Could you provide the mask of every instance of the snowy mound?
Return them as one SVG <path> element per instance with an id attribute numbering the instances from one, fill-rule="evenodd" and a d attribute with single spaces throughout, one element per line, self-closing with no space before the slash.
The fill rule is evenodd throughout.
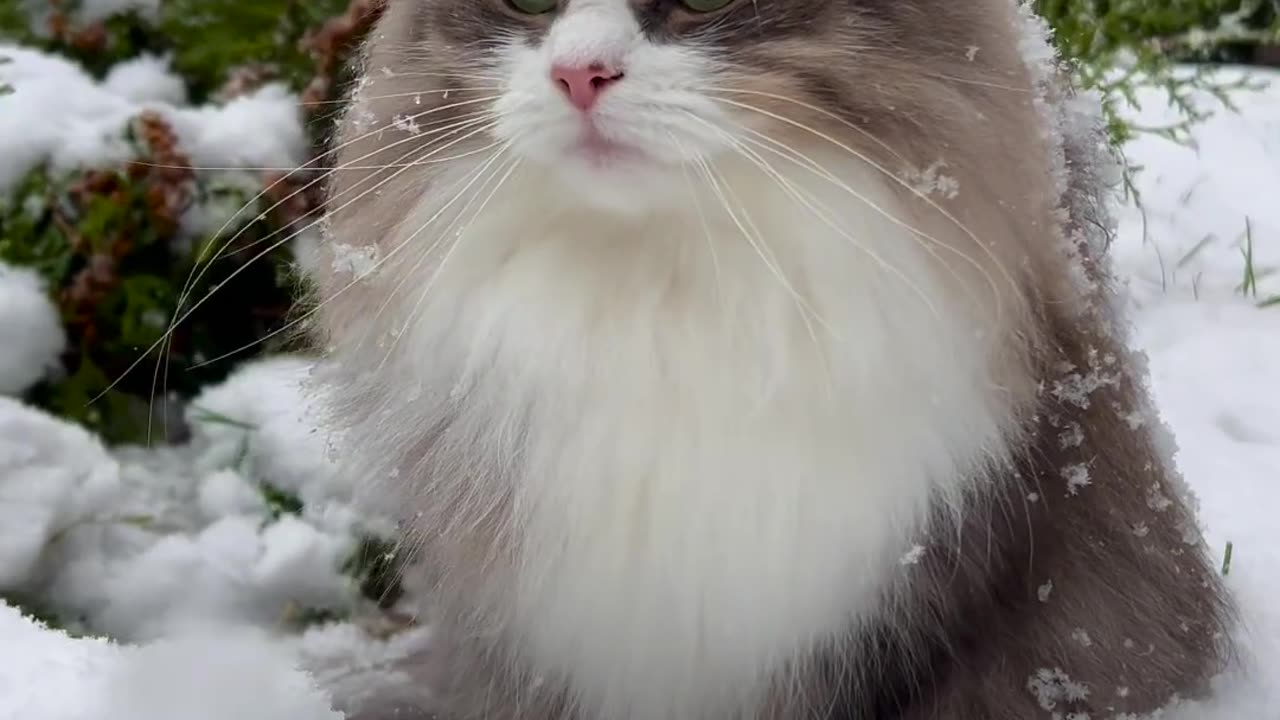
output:
<path id="1" fill-rule="evenodd" d="M 324 720 L 341 720 L 342 715 L 332 710 L 328 700 L 310 677 L 296 668 L 296 659 L 287 651 L 258 633 L 217 631 L 195 632 L 141 647 L 123 647 L 98 639 L 75 639 L 21 617 L 16 611 L 0 603 L 0 718 L 39 720 Z"/>
<path id="2" fill-rule="evenodd" d="M 184 107 L 183 81 L 170 73 L 162 60 L 146 56 L 118 65 L 101 83 L 69 60 L 26 48 L 0 43 L 0 56 L 10 60 L 0 64 L 0 83 L 11 85 L 13 92 L 0 96 L 0 193 L 5 195 L 23 175 L 44 162 L 55 172 L 120 163 L 135 156 L 123 132 L 131 121 L 145 110 L 155 111 L 171 124 L 192 164 L 197 167 L 294 168 L 304 157 L 307 145 L 296 98 L 282 85 L 272 83 L 220 106 Z"/>
<path id="3" fill-rule="evenodd" d="M 18 395 L 41 379 L 58 364 L 58 358 L 66 342 L 58 311 L 49 299 L 42 283 L 36 273 L 24 268 L 17 268 L 0 261 L 0 395 Z"/>

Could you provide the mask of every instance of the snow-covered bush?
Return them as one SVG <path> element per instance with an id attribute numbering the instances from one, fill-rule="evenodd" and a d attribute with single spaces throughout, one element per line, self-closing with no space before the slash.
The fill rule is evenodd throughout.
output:
<path id="1" fill-rule="evenodd" d="M 24 392 L 27 401 L 89 427 L 112 443 L 156 439 L 180 414 L 181 401 L 226 375 L 229 355 L 237 359 L 289 349 L 288 314 L 296 289 L 292 270 L 294 243 L 309 240 L 318 208 L 319 169 L 291 172 L 314 158 L 332 114 L 329 100 L 351 48 L 372 15 L 372 4 L 342 0 L 165 0 L 2 0 L 0 9 L 0 157 L 0 261 L 37 272 L 67 338 L 51 374 L 0 384 L 0 392 Z M 23 326 L 0 326 L 0 333 L 19 333 Z"/>
<path id="2" fill-rule="evenodd" d="M 0 597 L 61 626 L 133 640 L 165 634 L 192 618 L 295 627 L 351 614 L 358 606 L 396 601 L 389 530 L 353 513 L 348 488 L 333 476 L 316 423 L 304 424 L 310 404 L 297 385 L 313 361 L 286 357 L 295 244 L 311 240 L 321 171 L 287 174 L 317 156 L 347 54 L 372 16 L 372 4 L 345 0 L 165 0 L 0 0 L 0 295 L 0 396 L 0 439 Z"/>
<path id="3" fill-rule="evenodd" d="M 1230 108 L 1232 91 L 1249 85 L 1243 76 L 1228 81 L 1213 73 L 1212 62 L 1250 62 L 1257 47 L 1280 44 L 1280 5 L 1271 0 L 1033 0 L 1033 7 L 1052 25 L 1054 41 L 1062 55 L 1072 62 L 1081 85 L 1101 92 L 1108 127 L 1117 147 L 1138 132 L 1154 132 L 1179 142 L 1187 141 L 1189 128 L 1215 111 L 1194 99 L 1208 91 L 1222 107 Z M 1172 122 L 1156 126 L 1135 125 L 1130 110 L 1138 110 L 1139 96 L 1152 87 L 1159 90 L 1180 113 Z M 1195 64 L 1195 72 L 1186 72 L 1189 63 Z"/>

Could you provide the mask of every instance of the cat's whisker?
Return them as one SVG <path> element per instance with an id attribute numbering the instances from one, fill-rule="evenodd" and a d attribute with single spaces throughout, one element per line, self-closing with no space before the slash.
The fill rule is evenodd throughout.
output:
<path id="1" fill-rule="evenodd" d="M 762 157 L 741 142 L 750 138 L 739 138 L 690 113 L 692 119 L 704 124 L 732 145 L 739 154 L 761 170 L 793 200 L 810 212 L 827 226 L 836 232 L 859 251 L 867 255 L 884 270 L 901 281 L 916 294 L 935 319 L 942 319 L 937 309 L 923 290 L 895 265 L 855 238 L 827 213 L 818 208 L 815 204 L 821 205 L 820 201 L 810 196 L 780 173 Z"/>
<path id="2" fill-rule="evenodd" d="M 910 161 L 894 148 L 855 123 L 828 109 L 785 95 L 744 88 L 726 88 L 710 87 L 705 89 L 710 94 L 725 95 L 750 95 L 788 103 L 821 115 L 859 133 L 903 163 L 909 165 Z M 773 117 L 770 111 L 719 97 L 715 100 Z M 784 121 L 799 123 L 793 119 L 788 118 Z M 799 129 L 813 131 L 806 126 Z"/>
<path id="3" fill-rule="evenodd" d="M 338 297 L 359 282 L 357 278 L 297 318 L 249 343 L 217 356 L 189 366 L 189 371 L 210 365 L 250 349 L 294 328 L 309 319 L 328 302 Z M 370 193 L 375 192 L 382 186 L 394 180 L 396 176 L 406 171 L 408 168 L 399 170 L 381 181 L 376 185 L 329 212 L 335 213 L 356 202 Z M 322 216 L 300 230 L 263 251 L 249 263 L 254 261 L 292 239 L 302 232 L 324 221 Z M 376 272 L 379 267 L 391 258 L 394 252 L 375 263 L 370 269 L 370 273 Z M 475 154 L 489 150 L 500 144 L 496 142 L 469 154 Z M 474 131 L 472 135 L 489 130 L 492 126 L 487 126 Z M 208 300 L 213 292 L 203 298 L 197 306 Z M 450 143 L 452 145 L 467 139 L 465 136 Z"/>
<path id="4" fill-rule="evenodd" d="M 721 174 L 708 162 L 704 161 L 702 165 L 713 190 L 719 198 L 732 219 L 743 231 L 744 237 L 766 265 L 792 297 L 796 305 L 800 318 L 813 345 L 816 356 L 822 365 L 828 388 L 834 387 L 829 365 L 828 356 L 818 338 L 812 320 L 816 320 L 820 325 L 838 341 L 842 341 L 840 334 L 834 328 L 794 287 L 778 264 L 776 256 L 752 221 L 745 205 L 739 201 L 738 206 L 742 211 L 749 227 L 755 234 L 755 238 L 739 223 L 729 204 L 725 191 L 736 199 L 731 187 Z"/>
<path id="5" fill-rule="evenodd" d="M 742 109 L 762 114 L 785 124 L 813 135 L 845 151 L 879 172 L 894 183 L 906 190 L 939 214 L 972 240 L 992 262 L 1008 282 L 1014 297 L 1020 297 L 1020 289 L 1017 282 L 988 244 L 984 242 L 970 229 L 950 212 L 944 208 L 926 193 L 844 142 L 826 133 L 795 120 L 752 105 L 721 98 L 716 101 Z M 873 209 L 885 214 L 892 222 L 895 218 L 873 205 Z M 849 127 L 857 129 L 857 126 L 846 122 Z M 862 132 L 870 136 L 866 131 L 858 129 Z"/>
<path id="6" fill-rule="evenodd" d="M 156 369 L 153 375 L 151 393 L 151 401 L 154 405 L 155 397 L 156 374 L 162 365 L 164 366 L 164 379 L 161 389 L 162 393 L 167 392 L 169 365 L 163 361 L 168 353 L 169 342 L 167 338 L 161 337 L 162 343 L 161 350 L 156 363 Z M 238 348 L 228 353 L 201 362 L 188 369 L 195 369 L 221 360 L 250 348 L 259 343 L 264 342 L 278 334 L 274 332 L 261 339 L 244 347 Z M 491 116 L 489 112 L 478 113 L 478 117 L 463 121 L 457 121 L 451 126 L 439 129 L 440 133 L 455 127 L 459 130 L 464 130 L 478 122 L 483 122 Z M 241 252 L 247 252 L 285 231 L 289 227 L 283 227 L 277 229 L 263 238 L 256 240 L 245 247 L 232 252 L 232 255 Z M 286 243 L 294 238 L 299 236 L 324 220 L 320 217 L 297 230 L 287 237 L 281 243 Z M 197 282 L 221 253 L 231 244 L 240 233 L 237 233 L 237 235 L 228 240 L 215 256 L 202 270 L 191 283 L 192 285 Z M 377 176 L 371 175 L 361 179 L 347 189 L 333 197 L 334 200 Z M 414 154 L 421 152 L 430 148 L 431 142 L 426 147 L 414 148 L 398 157 L 397 161 L 401 160 Z M 188 286 L 184 286 L 183 292 L 178 301 L 177 307 L 180 311 L 182 306 L 186 303 L 189 297 Z M 410 140 L 412 138 L 407 138 L 403 140 L 381 148 L 356 159 L 357 161 L 373 154 Z M 311 187 L 311 185 L 324 179 L 323 176 L 314 180 L 294 193 L 295 196 L 298 192 L 304 192 Z M 182 320 L 176 320 L 171 325 L 166 334 L 171 336 Z M 413 163 L 403 166 L 406 169 L 421 163 L 422 159 L 420 156 L 417 163 Z M 343 208 L 368 193 L 362 193 L 360 196 L 342 206 Z M 452 142 L 446 145 L 441 149 L 446 149 L 457 143 Z M 456 159 L 460 156 L 453 156 L 453 157 L 440 160 L 445 161 Z M 282 244 L 278 243 L 271 248 L 268 248 L 268 252 Z M 246 267 L 257 259 L 255 258 L 246 263 Z M 268 213 L 281 203 L 277 203 L 277 205 L 267 210 Z M 427 153 L 425 157 L 429 157 L 436 153 Z M 292 325 L 286 325 L 282 330 L 292 327 Z M 285 198 L 284 202 L 290 198 Z M 432 143 L 437 142 L 433 139 Z M 387 178 L 388 181 L 393 178 Z M 244 228 L 240 230 L 243 232 Z"/>
<path id="7" fill-rule="evenodd" d="M 94 402 L 111 389 L 158 347 L 165 348 L 177 327 L 213 297 L 219 289 L 264 257 L 308 230 L 324 221 L 322 216 L 268 246 L 231 273 L 225 280 L 184 312 L 177 313 L 166 332 L 121 373 L 120 377 L 89 402 Z M 262 343 L 296 325 L 295 321 L 244 346 L 192 365 L 189 370 L 207 366 Z M 344 207 L 375 191 L 409 169 L 411 165 L 396 171 L 339 208 Z M 446 150 L 454 145 L 491 128 L 492 124 L 486 125 L 431 151 L 428 156 Z M 179 301 L 178 308 L 182 307 L 190 293 L 184 292 Z M 153 403 L 155 390 L 153 377 L 152 398 Z M 157 368 L 163 359 L 163 352 L 157 363 Z M 196 276 L 196 283 L 204 272 Z"/>
<path id="8" fill-rule="evenodd" d="M 481 203 L 467 223 L 455 233 L 456 237 L 427 281 L 400 329 L 393 336 L 391 345 L 374 371 L 379 372 L 390 358 L 399 342 L 409 328 L 421 309 L 427 297 L 465 237 L 466 230 L 483 211 L 505 184 L 521 163 L 521 159 L 517 157 L 506 166 L 505 172 Z M 490 161 L 490 164 L 503 155 L 498 152 Z M 464 188 L 459 194 L 465 194 L 468 188 Z M 467 210 L 465 205 L 459 216 Z M 474 196 L 468 202 L 468 207 Z"/>
<path id="9" fill-rule="evenodd" d="M 439 208 L 412 233 L 399 243 L 388 255 L 393 255 L 411 243 L 424 231 L 438 220 L 462 197 L 469 192 L 471 188 L 479 179 L 510 146 L 510 143 L 505 143 L 486 161 L 457 181 L 450 189 L 460 188 L 451 194 L 450 199 Z M 469 205 L 464 205 L 449 226 L 439 233 L 435 241 L 420 253 L 418 258 L 401 279 L 389 292 L 369 323 L 370 332 L 378 326 L 378 321 L 408 280 L 440 244 Z M 356 344 L 357 348 L 362 347 L 369 337 L 368 331 Z"/>
<path id="10" fill-rule="evenodd" d="M 758 233 L 754 238 L 752 232 L 755 228 L 745 207 L 738 205 L 749 220 L 745 223 L 734 210 L 727 194 L 724 180 L 708 161 L 700 158 L 696 162 L 713 193 L 721 203 L 724 210 L 766 267 L 796 304 L 799 314 L 814 342 L 818 343 L 810 318 L 817 320 L 820 325 L 838 339 L 840 334 L 810 304 L 795 288 L 781 268 L 775 264 L 773 253 L 765 250 L 767 244 L 762 248 L 763 239 Z"/>
<path id="11" fill-rule="evenodd" d="M 491 110 L 465 115 L 460 118 L 445 119 L 446 126 L 431 129 L 375 149 L 360 156 L 349 163 L 344 163 L 333 169 L 323 171 L 320 175 L 279 200 L 253 218 L 260 219 L 326 179 L 332 172 L 350 167 L 351 163 L 360 162 L 399 145 L 432 135 L 449 131 L 474 121 L 482 121 L 491 114 Z M 340 151 L 352 144 L 384 132 L 387 128 L 379 128 L 363 134 L 332 149 L 323 153 L 267 186 L 244 205 L 226 221 L 212 237 L 216 238 L 223 234 L 245 209 L 252 206 L 273 188 L 324 157 Z M 197 266 L 203 265 L 198 273 L 194 268 L 185 285 L 179 301 L 179 308 L 186 300 L 191 286 L 199 281 L 208 268 L 247 228 L 247 224 L 218 247 L 212 258 L 205 258 L 204 253 L 196 260 Z M 414 117 L 421 117 L 434 111 L 429 111 Z"/>
<path id="12" fill-rule="evenodd" d="M 221 226 L 211 237 L 217 238 L 222 235 L 236 220 L 244 210 L 252 206 L 279 184 L 286 182 L 294 175 L 314 166 L 325 158 L 339 153 L 351 145 L 367 139 L 387 130 L 385 126 L 372 129 L 320 153 L 306 162 L 289 170 L 287 174 L 268 185 L 246 203 Z M 438 112 L 468 105 L 495 100 L 497 95 L 459 102 L 433 108 L 407 117 L 412 120 L 417 120 Z M 316 179 L 282 199 L 270 208 L 256 217 L 262 217 L 311 187 L 335 170 L 323 170 L 322 177 Z M 357 162 L 370 158 L 393 144 L 365 154 L 351 162 Z M 195 260 L 199 264 L 205 262 L 206 258 L 202 255 Z M 443 122 L 452 122 L 458 118 L 450 118 Z M 350 163 L 344 163 L 341 167 L 347 167 Z"/>
<path id="13" fill-rule="evenodd" d="M 238 210 L 211 236 L 215 239 L 223 234 L 247 208 L 252 207 L 278 185 L 329 156 L 338 153 L 353 144 L 383 132 L 386 128 L 379 128 L 362 134 L 321 153 L 266 186 Z M 225 249 L 231 245 L 247 228 L 250 223 L 246 223 L 240 230 L 218 247 L 212 258 L 206 258 L 206 254 L 213 246 L 213 242 L 201 252 L 186 280 L 175 306 L 175 319 L 189 299 L 191 291 Z M 162 349 L 157 359 L 157 371 L 167 355 L 170 341 L 179 321 L 173 320 L 159 341 L 144 353 L 104 390 L 89 403 L 95 402 L 121 382 L 149 354 L 158 347 Z M 278 201 L 254 219 L 261 218 L 323 181 L 329 175 L 327 171 Z M 443 110 L 470 104 L 478 101 L 466 101 L 430 109 L 415 115 L 415 119 Z M 357 162 L 369 158 L 386 148 L 380 148 L 353 160 Z M 152 392 L 152 403 L 154 403 L 155 386 L 153 381 Z"/>
<path id="14" fill-rule="evenodd" d="M 172 336 L 178 326 L 189 316 L 190 312 L 179 317 L 178 314 L 183 306 L 189 299 L 190 289 L 196 284 L 217 258 L 246 228 L 242 229 L 225 242 L 213 259 L 209 260 L 207 264 L 197 274 L 193 268 L 194 279 L 190 274 L 187 283 L 179 297 L 176 307 L 175 318 L 171 323 L 165 334 L 159 340 L 160 353 L 157 359 L 153 373 L 150 396 L 150 403 L 154 405 L 156 394 L 156 386 L 159 379 L 161 366 L 164 366 L 163 380 L 161 381 L 161 393 L 167 393 L 169 367 L 163 360 L 167 356 Z M 322 220 L 318 219 L 301 228 L 249 261 L 233 275 L 246 268 L 265 254 L 270 252 L 281 245 L 298 236 Z M 304 192 L 317 182 L 323 180 L 324 176 L 314 180 L 301 188 L 263 213 L 260 217 L 264 216 L 289 199 L 300 192 Z M 121 375 L 112 385 L 119 382 L 157 346 L 153 346 L 140 356 L 138 360 L 128 368 Z M 246 251 L 268 240 L 288 228 L 279 228 L 267 236 L 256 241 L 242 250 Z M 194 367 L 201 367 L 239 352 L 254 345 L 250 344 L 244 348 L 239 348 L 228 354 L 224 354 L 216 358 L 199 363 Z M 483 122 L 487 117 L 481 117 L 473 121 L 458 122 L 457 125 L 461 125 L 460 129 L 464 129 L 475 122 Z M 398 142 L 380 149 L 356 159 L 358 161 L 400 143 Z M 425 148 L 416 148 L 400 156 L 399 160 L 422 150 Z M 272 333 L 267 337 L 261 339 L 257 342 L 264 342 L 271 337 L 278 333 Z M 148 439 L 151 435 L 150 416 L 149 415 L 148 428 Z M 353 187 L 357 186 L 374 176 L 360 180 Z M 450 143 L 442 149 L 446 149 L 457 143 Z M 218 290 L 216 288 L 210 292 L 210 296 Z M 104 393 L 110 390 L 110 385 Z M 487 116 L 488 112 L 481 115 Z M 403 142 L 410 140 L 406 138 Z M 400 170 L 396 174 L 404 171 Z M 196 310 L 192 307 L 191 311 Z"/>
<path id="15" fill-rule="evenodd" d="M 701 203 L 698 198 L 698 194 L 689 171 L 689 162 L 682 161 L 680 165 L 681 172 L 700 222 L 712 262 L 716 292 L 716 298 L 718 303 L 723 301 L 722 273 L 718 255 L 715 246 L 707 217 Z M 681 156 L 687 158 L 692 156 L 672 131 L 667 133 L 669 139 L 676 147 Z"/>
<path id="16" fill-rule="evenodd" d="M 374 152 L 382 152 L 416 139 L 422 139 L 437 132 L 443 133 L 440 137 L 434 138 L 423 145 L 404 152 L 389 164 L 369 166 L 372 170 L 406 169 L 446 163 L 473 155 L 484 150 L 469 150 L 457 155 L 435 157 L 438 153 L 456 145 L 456 141 L 473 137 L 476 133 L 469 133 L 463 138 L 448 139 L 458 133 L 474 129 L 477 125 L 491 123 L 499 116 L 491 113 L 484 113 L 457 122 L 429 133 L 425 132 L 389 144 Z M 247 252 L 288 228 L 279 228 L 268 235 L 227 253 L 227 257 Z M 332 199 L 340 198 L 373 179 L 380 177 L 375 173 L 371 173 L 367 176 L 357 180 L 340 192 L 334 195 Z M 313 214 L 313 210 L 305 214 L 304 218 Z M 410 157 L 429 150 L 426 154 Z M 447 140 L 444 145 L 439 144 Z"/>
<path id="17" fill-rule="evenodd" d="M 1021 94 L 1029 94 L 1035 91 L 1031 88 L 1014 86 L 977 78 L 968 78 L 939 73 L 923 73 L 924 75 L 947 81 L 1005 91 Z"/>
<path id="18" fill-rule="evenodd" d="M 447 88 L 434 88 L 377 95 L 360 95 L 356 99 L 361 102 L 409 97 L 441 95 L 445 98 L 454 93 L 462 93 L 482 91 L 491 92 L 503 90 L 500 85 L 491 85 L 489 86 L 455 86 Z M 333 105 L 341 107 L 349 106 L 352 102 L 352 98 L 344 98 L 342 99 L 307 101 L 300 103 L 303 107 L 313 107 L 325 105 Z"/>
<path id="19" fill-rule="evenodd" d="M 395 70 L 389 75 L 383 76 L 387 79 L 439 78 L 444 78 L 454 80 L 474 80 L 499 84 L 506 82 L 506 78 L 496 75 L 487 75 L 474 73 L 440 72 L 416 70 Z M 408 58 L 408 53 L 403 54 Z"/>
<path id="20" fill-rule="evenodd" d="M 773 261 L 773 271 L 794 300 L 800 315 L 800 322 L 804 324 L 805 332 L 809 334 L 809 341 L 813 343 L 814 354 L 822 366 L 824 378 L 826 378 L 828 389 L 835 388 L 835 379 L 831 372 L 831 361 L 818 338 L 818 334 L 812 326 L 815 319 L 838 342 L 844 342 L 844 337 L 810 304 L 808 300 L 795 289 L 777 264 L 777 257 L 764 240 L 764 236 L 756 229 L 756 239 L 759 245 L 747 233 L 743 235 L 764 262 L 769 265 L 762 248 Z M 720 176 L 723 183 L 723 177 L 707 164 L 703 165 L 708 168 L 708 177 L 715 188 L 717 183 L 713 176 Z M 750 216 L 746 207 L 739 202 L 739 206 L 750 223 Z M 727 190 L 733 191 L 725 181 Z M 728 210 L 727 201 L 723 208 Z"/>
<path id="21" fill-rule="evenodd" d="M 741 137 L 742 140 L 797 165 L 875 209 L 878 213 L 909 232 L 914 239 L 929 241 L 920 243 L 920 247 L 939 260 L 941 265 L 958 281 L 962 280 L 958 272 L 948 263 L 941 261 L 935 248 L 940 248 L 953 253 L 972 266 L 980 274 L 991 289 L 997 322 L 1002 318 L 1003 308 L 999 287 L 987 268 L 965 252 L 901 220 L 871 201 L 804 153 L 764 134 L 746 127 L 739 127 L 749 135 Z M 959 282 L 960 286 L 976 300 L 967 283 Z"/>

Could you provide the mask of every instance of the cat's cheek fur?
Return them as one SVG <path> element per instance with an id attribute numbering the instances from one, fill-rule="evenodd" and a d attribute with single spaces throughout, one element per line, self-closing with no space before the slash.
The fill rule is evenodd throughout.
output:
<path id="1" fill-rule="evenodd" d="M 991 367 L 992 338 L 955 282 L 906 230 L 802 170 L 783 179 L 836 215 L 827 223 L 744 162 L 730 160 L 723 169 L 735 180 L 731 214 L 711 192 L 696 198 L 701 211 L 629 221 L 568 205 L 534 173 L 516 173 L 495 207 L 467 227 L 443 272 L 429 262 L 408 283 L 435 286 L 420 307 L 393 307 L 390 316 L 416 318 L 388 365 L 406 384 L 453 389 L 446 402 L 399 403 L 378 427 L 443 429 L 425 459 L 416 443 L 399 459 L 374 442 L 365 449 L 404 467 L 401 501 L 429 513 L 417 526 L 440 529 L 446 548 L 425 539 L 424 559 L 455 581 L 441 586 L 479 627 L 502 626 L 516 662 L 552 673 L 595 718 L 722 718 L 726 707 L 750 708 L 764 701 L 772 677 L 814 644 L 852 631 L 860 620 L 875 617 L 931 509 L 958 513 L 990 461 L 1005 456 L 1014 414 L 1009 370 Z M 870 171 L 811 147 L 804 150 L 846 179 L 869 201 L 898 217 L 908 217 L 892 191 Z M 477 569 L 447 566 L 456 546 L 492 560 L 479 586 L 456 582 Z M 482 455 L 507 471 L 460 473 Z M 761 247 L 755 233 L 775 241 Z"/>

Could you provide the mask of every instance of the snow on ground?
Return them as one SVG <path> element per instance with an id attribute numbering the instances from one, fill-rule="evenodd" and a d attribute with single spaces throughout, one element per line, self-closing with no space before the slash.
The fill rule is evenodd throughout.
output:
<path id="1" fill-rule="evenodd" d="M 103 640 L 78 640 L 26 621 L 15 611 L 0 604 L 0 630 L 4 651 L 0 653 L 0 717 L 9 720 L 252 720 L 341 720 L 342 715 L 332 709 L 329 699 L 310 676 L 296 668 L 293 654 L 285 647 L 261 634 L 245 630 L 229 633 L 224 629 L 195 631 L 141 647 L 118 646 Z"/>
<path id="2" fill-rule="evenodd" d="M 26 390 L 55 368 L 66 341 L 58 310 L 50 300 L 43 283 L 33 270 L 14 267 L 0 261 L 0 327 L 25 341 L 16 343 L 0 343 L 0 395 L 17 395 Z"/>
<path id="3" fill-rule="evenodd" d="M 191 440 L 180 447 L 106 449 L 95 438 L 13 400 L 0 397 L 0 597 L 40 599 L 43 606 L 124 644 L 74 637 L 38 626 L 0 603 L 0 720 L 338 720 L 340 711 L 421 691 L 391 667 L 429 651 L 429 627 L 392 634 L 360 617 L 295 633 L 271 632 L 300 608 L 351 611 L 358 592 L 339 570 L 363 530 L 379 527 L 351 510 L 351 487 L 331 470 L 327 438 L 316 430 L 315 400 L 303 391 L 308 361 L 284 357 L 249 364 L 190 404 Z M 1258 307 L 1279 291 L 1280 216 L 1280 84 L 1264 93 L 1238 95 L 1242 115 L 1221 114 L 1195 132 L 1199 151 L 1145 135 L 1127 148 L 1131 159 L 1147 167 L 1138 177 L 1145 210 L 1125 209 L 1114 259 L 1131 286 L 1135 344 L 1149 353 L 1157 402 L 1179 439 L 1178 462 L 1202 501 L 1202 514 L 1215 553 L 1234 544 L 1229 582 L 1243 607 L 1248 667 L 1218 681 L 1218 698 L 1177 711 L 1175 720 L 1280 720 L 1280 526 L 1272 520 L 1280 501 L 1280 306 Z M 0 66 L 0 78 L 18 89 L 0 102 L 0 188 L 41 158 L 66 167 L 113 158 L 117 148 L 105 138 L 143 106 L 164 108 L 194 156 L 212 164 L 290 165 L 295 159 L 284 113 L 290 100 L 267 91 L 223 108 L 187 109 L 159 59 L 140 60 L 97 84 L 61 61 L 0 47 L 17 62 Z M 0 267 L 0 392 L 29 383 L 60 344 L 30 276 Z M 1171 117 L 1160 97 L 1150 95 L 1136 119 L 1155 126 Z M 301 511 L 282 513 L 267 500 L 263 484 L 301 500 Z M 17 353 L 15 338 L 38 338 L 44 345 Z M 1257 289 L 1244 281 L 1250 264 Z"/>
<path id="4" fill-rule="evenodd" d="M 1187 708 L 1176 720 L 1280 720 L 1280 525 L 1275 518 L 1280 505 L 1280 304 L 1260 307 L 1280 294 L 1280 219 L 1280 75 L 1257 74 L 1272 86 L 1263 92 L 1234 94 L 1239 113 L 1220 113 L 1195 131 L 1195 148 L 1145 136 L 1125 149 L 1131 161 L 1147 167 L 1137 178 L 1146 217 L 1132 207 L 1125 210 L 1113 256 L 1130 287 L 1135 344 L 1148 353 L 1153 386 L 1160 411 L 1174 431 L 1180 449 L 1175 460 L 1200 499 L 1201 518 L 1214 552 L 1221 558 L 1229 541 L 1233 550 L 1228 581 L 1242 608 L 1244 624 L 1239 633 L 1250 666 L 1243 672 L 1220 681 L 1215 701 Z M 1159 94 L 1147 93 L 1135 120 L 1149 126 L 1163 126 L 1175 120 Z M 1243 293 L 1247 254 L 1251 254 L 1257 292 Z"/>

